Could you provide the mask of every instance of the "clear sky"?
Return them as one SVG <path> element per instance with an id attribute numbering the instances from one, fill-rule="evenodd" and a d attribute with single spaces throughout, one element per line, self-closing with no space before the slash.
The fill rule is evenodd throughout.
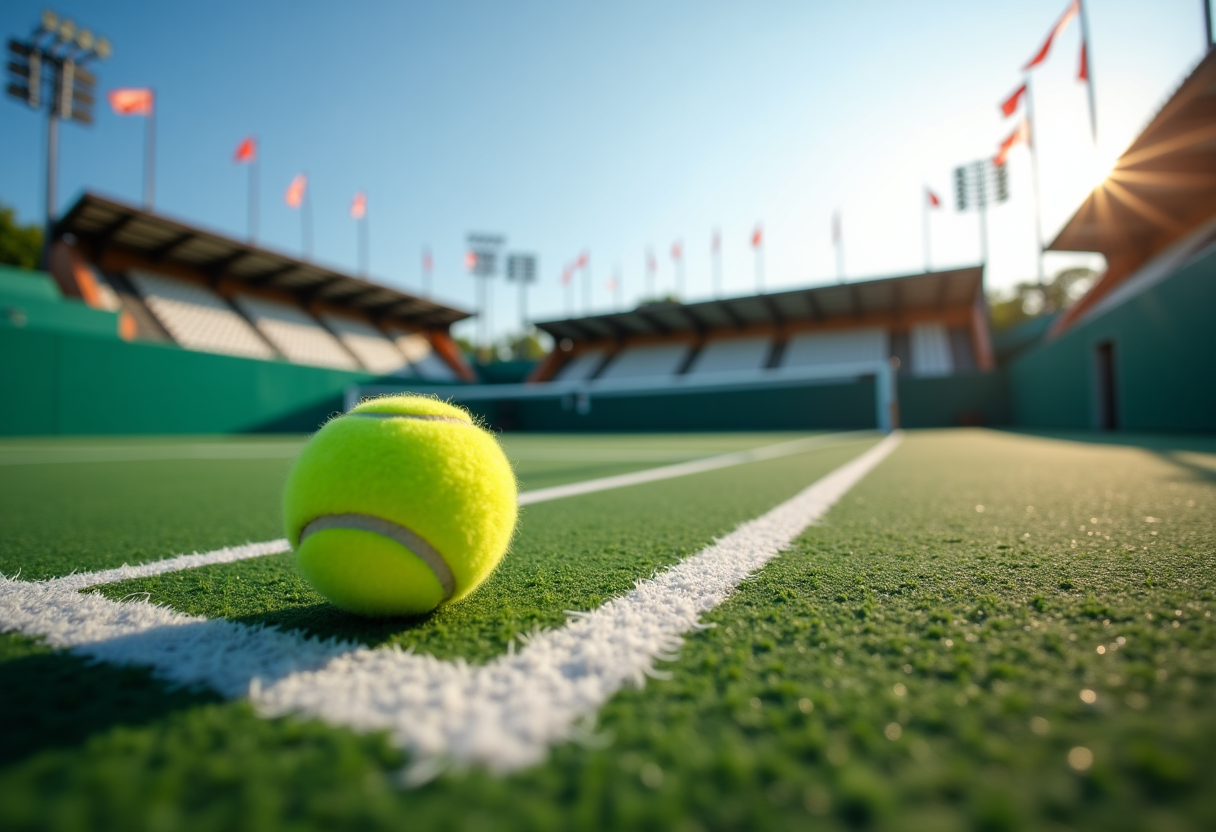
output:
<path id="1" fill-rule="evenodd" d="M 259 137 L 262 200 L 260 242 L 288 253 L 301 253 L 300 215 L 283 204 L 287 184 L 300 171 L 309 172 L 317 261 L 354 271 L 358 236 L 348 208 L 356 190 L 368 192 L 371 278 L 417 292 L 421 286 L 421 251 L 433 250 L 436 298 L 472 310 L 477 297 L 473 279 L 461 267 L 467 232 L 503 233 L 510 249 L 537 253 L 542 271 L 528 303 L 534 320 L 585 312 L 583 286 L 568 294 L 559 281 L 564 266 L 587 250 L 591 311 L 615 308 L 606 282 L 616 272 L 622 281 L 621 303 L 632 306 L 645 292 L 646 250 L 656 251 L 658 293 L 675 290 L 672 242 L 683 241 L 687 300 L 711 297 L 711 238 L 721 228 L 725 294 L 747 294 L 756 288 L 751 233 L 764 225 L 764 285 L 773 290 L 835 281 L 831 217 L 840 210 L 847 280 L 922 271 L 924 187 L 939 193 L 944 205 L 931 216 L 932 266 L 973 265 L 979 258 L 977 218 L 954 210 L 950 170 L 961 163 L 992 154 L 1018 121 L 1001 117 L 997 105 L 1024 78 L 1021 71 L 1066 7 L 1067 0 L 876 2 L 463 2 L 82 2 L 63 0 L 50 7 L 113 41 L 115 57 L 95 67 L 101 87 L 154 86 L 158 97 L 157 211 L 239 237 L 246 233 L 247 170 L 232 163 L 232 152 L 246 134 Z M 1085 85 L 1076 81 L 1080 28 L 1073 22 L 1034 75 L 1044 236 L 1050 240 L 1103 172 L 1203 55 L 1203 0 L 1089 0 L 1090 65 L 1097 96 L 1099 147 L 1090 140 Z M 65 208 L 85 187 L 138 204 L 142 191 L 143 119 L 116 116 L 100 101 L 94 127 L 63 127 L 59 203 Z M 0 106 L 0 198 L 30 222 L 43 213 L 44 120 L 7 97 Z M 1021 148 L 1011 153 L 1012 200 L 990 212 L 990 288 L 1035 277 L 1035 231 L 1029 155 Z M 46 4 L 10 0 L 0 3 L 0 35 L 25 35 Z M 498 334 L 518 326 L 517 294 L 499 277 L 492 282 L 492 323 Z M 1047 273 L 1077 262 L 1095 264 L 1094 256 L 1047 255 Z"/>

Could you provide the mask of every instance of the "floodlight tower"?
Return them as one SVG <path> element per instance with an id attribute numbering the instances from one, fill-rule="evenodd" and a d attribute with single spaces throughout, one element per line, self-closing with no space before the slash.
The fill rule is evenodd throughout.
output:
<path id="1" fill-rule="evenodd" d="M 25 40 L 10 38 L 8 42 L 8 95 L 26 103 L 32 109 L 39 110 L 45 105 L 48 118 L 46 168 L 46 210 L 43 261 L 46 266 L 56 217 L 58 158 L 58 131 L 61 118 L 87 125 L 92 125 L 96 77 L 84 66 L 96 59 L 106 60 L 111 56 L 111 45 L 106 37 L 96 37 L 89 29 L 79 28 L 70 18 L 62 18 L 51 10 L 45 10 L 32 34 Z"/>
<path id="2" fill-rule="evenodd" d="M 1009 197 L 1009 183 L 1007 166 L 988 159 L 981 159 L 954 169 L 956 208 L 959 213 L 975 209 L 979 216 L 980 248 L 981 265 L 987 266 L 988 256 L 987 209 L 991 203 L 1005 203 Z"/>
<path id="3" fill-rule="evenodd" d="M 467 235 L 466 267 L 479 281 L 479 327 L 481 331 L 481 346 L 485 360 L 489 360 L 492 336 L 490 317 L 490 287 L 489 282 L 497 272 L 499 255 L 505 243 L 505 237 L 497 234 L 472 233 Z"/>
<path id="4" fill-rule="evenodd" d="M 517 282 L 519 286 L 519 308 L 521 327 L 521 339 L 518 358 L 526 358 L 526 352 L 525 342 L 528 336 L 527 291 L 530 284 L 536 281 L 538 271 L 537 258 L 534 254 L 515 253 L 508 255 L 506 277 L 509 282 Z"/>

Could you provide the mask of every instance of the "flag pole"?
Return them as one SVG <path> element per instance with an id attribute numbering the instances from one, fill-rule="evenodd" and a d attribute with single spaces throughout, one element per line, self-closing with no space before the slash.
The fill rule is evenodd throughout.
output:
<path id="1" fill-rule="evenodd" d="M 1092 56 L 1086 10 L 1083 0 L 1077 0 L 1082 34 L 1082 45 L 1084 57 L 1084 65 L 1085 69 L 1092 139 L 1095 147 L 1097 144 L 1096 104 L 1092 68 Z M 1210 16 L 1209 0 L 1204 0 L 1205 9 Z"/>
<path id="2" fill-rule="evenodd" d="M 833 234 L 836 251 L 838 283 L 844 283 L 845 279 L 842 234 L 840 214 L 838 210 L 834 215 Z"/>
<path id="3" fill-rule="evenodd" d="M 301 211 L 302 233 L 302 243 L 305 259 L 312 259 L 312 241 L 311 190 L 308 185 L 310 179 L 305 171 L 305 188 L 302 201 Z"/>
<path id="4" fill-rule="evenodd" d="M 360 269 L 362 276 L 367 278 L 369 270 L 369 240 L 368 219 L 366 214 L 358 221 L 359 225 Z"/>
<path id="5" fill-rule="evenodd" d="M 592 290 L 590 272 L 590 261 L 588 255 L 585 260 L 582 271 L 583 315 L 590 314 L 592 305 Z"/>
<path id="6" fill-rule="evenodd" d="M 1041 289 L 1045 284 L 1040 188 L 1037 158 L 1037 130 L 1034 114 L 1033 99 L 1031 79 L 1028 75 L 1026 82 L 1026 105 L 1027 143 L 1030 154 L 1034 204 L 1035 211 L 1037 267 L 1038 281 Z"/>
<path id="7" fill-rule="evenodd" d="M 721 242 L 720 232 L 715 231 L 713 254 L 713 269 L 714 297 L 719 299 L 722 295 L 722 276 L 721 263 L 720 240 Z"/>
<path id="8" fill-rule="evenodd" d="M 685 295 L 683 254 L 681 245 L 679 250 L 679 254 L 676 258 L 676 299 L 682 301 Z"/>
<path id="9" fill-rule="evenodd" d="M 251 243 L 255 242 L 257 234 L 258 183 L 257 167 L 259 163 L 256 156 L 249 165 L 249 181 L 247 207 L 248 236 Z"/>
<path id="10" fill-rule="evenodd" d="M 144 208 L 149 211 L 153 208 L 155 165 L 155 125 L 156 113 L 158 109 L 155 94 L 153 93 L 153 101 L 151 109 L 147 116 L 145 140 L 144 202 Z"/>
<path id="11" fill-rule="evenodd" d="M 931 266 L 930 235 L 930 225 L 929 196 L 927 188 L 922 199 L 923 233 L 925 272 L 928 273 L 932 271 Z"/>
<path id="12" fill-rule="evenodd" d="M 755 246 L 755 270 L 756 288 L 757 294 L 764 294 L 763 244 Z"/>

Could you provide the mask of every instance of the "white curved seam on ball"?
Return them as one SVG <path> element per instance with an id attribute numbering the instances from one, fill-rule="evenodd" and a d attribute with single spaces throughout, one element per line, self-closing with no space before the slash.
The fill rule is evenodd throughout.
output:
<path id="1" fill-rule="evenodd" d="M 356 513 L 347 513 L 321 516 L 310 521 L 301 531 L 300 544 L 310 535 L 320 531 L 334 529 L 347 529 L 371 532 L 390 538 L 415 554 L 431 569 L 441 587 L 445 601 L 451 598 L 456 589 L 454 576 L 449 566 L 438 551 L 424 538 L 408 527 L 376 516 Z"/>
<path id="2" fill-rule="evenodd" d="M 471 425 L 471 422 L 455 417 L 442 415 L 422 414 L 414 414 L 383 412 L 365 411 L 348 413 L 349 416 L 383 418 L 399 418 L 414 419 L 426 421 L 441 421 L 465 425 Z"/>

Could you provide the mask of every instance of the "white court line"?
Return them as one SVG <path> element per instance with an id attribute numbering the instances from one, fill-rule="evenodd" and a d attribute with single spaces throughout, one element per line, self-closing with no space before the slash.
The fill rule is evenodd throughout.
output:
<path id="1" fill-rule="evenodd" d="M 158 461 L 268 459 L 289 459 L 297 457 L 305 443 L 301 441 L 294 443 L 219 443 L 165 444 L 109 447 L 101 446 L 58 447 L 54 448 L 0 448 L 0 466 Z"/>
<path id="2" fill-rule="evenodd" d="M 0 630 L 42 637 L 50 645 L 113 664 L 146 666 L 170 684 L 205 685 L 230 698 L 248 697 L 263 716 L 299 714 L 361 731 L 386 731 L 411 757 L 410 780 L 423 781 L 449 765 L 481 765 L 503 773 L 543 761 L 551 745 L 579 736 L 579 726 L 626 683 L 643 683 L 656 661 L 672 659 L 684 634 L 698 627 L 700 616 L 720 604 L 741 581 L 774 558 L 897 447 L 901 437 L 897 432 L 763 515 L 744 524 L 714 544 L 589 613 L 574 613 L 566 626 L 527 638 L 524 647 L 477 666 L 401 651 L 305 637 L 297 633 L 187 615 L 143 601 L 113 602 L 96 593 L 80 594 L 71 577 L 42 582 L 22 582 L 0 577 Z M 226 549 L 230 561 L 258 554 Z"/>
<path id="3" fill-rule="evenodd" d="M 748 462 L 776 458 L 841 444 L 870 433 L 866 430 L 818 436 L 680 464 L 519 493 L 519 505 L 528 505 L 637 484 L 682 476 Z M 290 544 L 285 538 L 234 546 L 199 554 L 182 555 L 135 566 L 123 566 L 94 572 L 78 573 L 51 580 L 77 591 L 89 587 L 205 566 L 232 562 L 290 551 Z"/>
<path id="4" fill-rule="evenodd" d="M 518 497 L 521 506 L 694 474 L 751 462 L 779 458 L 850 441 L 864 435 L 871 435 L 872 431 L 853 431 L 811 437 L 665 466 L 523 492 Z"/>

